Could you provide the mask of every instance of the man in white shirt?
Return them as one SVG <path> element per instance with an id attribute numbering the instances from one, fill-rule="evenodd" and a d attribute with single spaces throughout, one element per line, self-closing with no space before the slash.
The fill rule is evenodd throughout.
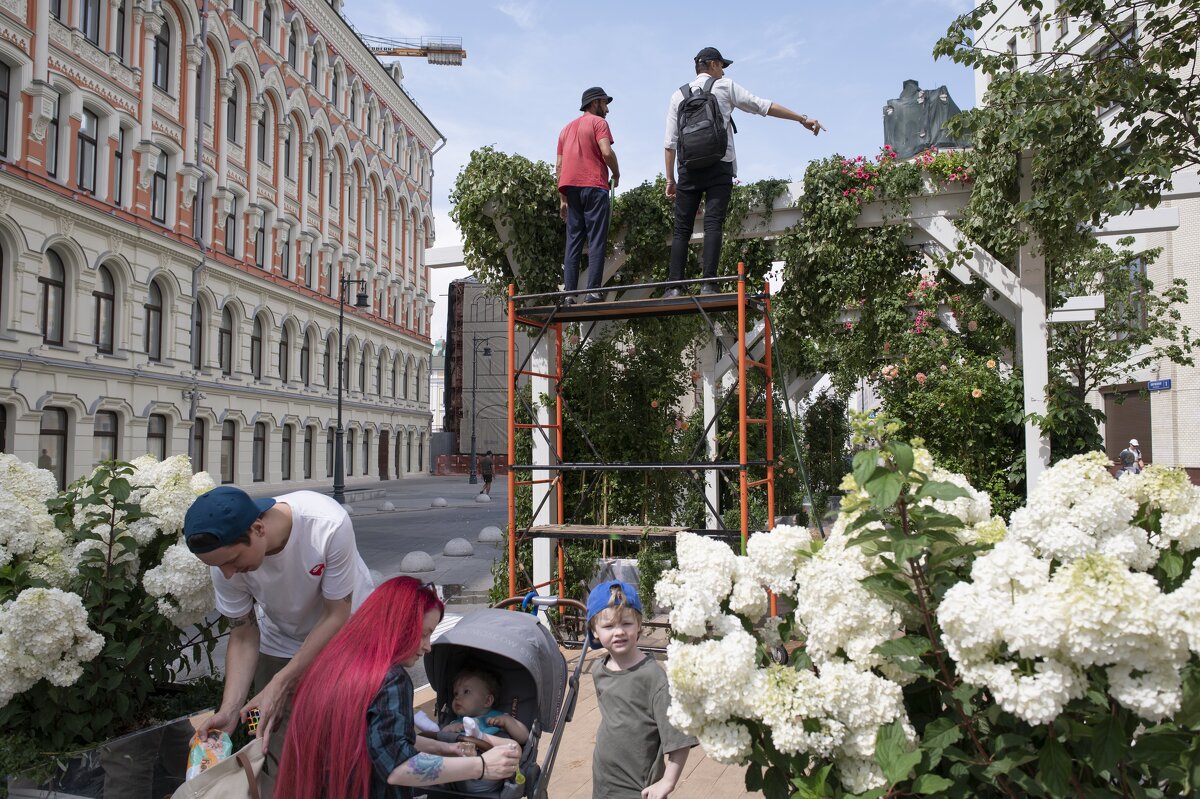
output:
<path id="1" fill-rule="evenodd" d="M 212 570 L 217 609 L 230 620 L 231 630 L 226 659 L 225 684 L 221 706 L 210 722 L 211 728 L 230 731 L 254 709 L 260 714 L 258 734 L 274 751 L 281 751 L 287 708 L 295 686 L 310 663 L 373 589 L 368 569 L 359 555 L 350 518 L 337 501 L 313 491 L 298 491 L 271 499 L 253 499 L 236 486 L 221 486 L 198 497 L 185 515 L 184 534 L 187 547 Z"/>
<path id="2" fill-rule="evenodd" d="M 696 77 L 687 87 L 693 93 L 705 86 L 710 78 L 714 79 L 711 88 L 723 116 L 728 142 L 724 157 L 714 164 L 700 169 L 690 169 L 680 161 L 678 165 L 678 183 L 675 179 L 680 136 L 678 114 L 680 104 L 685 99 L 682 91 L 677 89 L 672 95 L 667 113 L 665 147 L 666 197 L 675 202 L 675 223 L 670 258 L 669 281 L 682 280 L 696 213 L 703 197 L 705 204 L 702 262 L 704 279 L 716 277 L 722 238 L 722 230 L 736 172 L 736 159 L 731 115 L 734 108 L 750 113 L 795 121 L 816 135 L 825 128 L 815 119 L 794 112 L 774 102 L 757 97 L 724 76 L 724 69 L 733 63 L 712 47 L 705 47 L 694 57 Z M 704 283 L 700 293 L 717 293 L 716 283 Z M 680 296 L 680 288 L 671 288 L 665 293 L 666 297 Z"/>

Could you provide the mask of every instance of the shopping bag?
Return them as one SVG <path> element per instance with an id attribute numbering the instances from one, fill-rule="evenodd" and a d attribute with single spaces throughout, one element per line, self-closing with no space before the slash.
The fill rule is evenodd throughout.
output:
<path id="1" fill-rule="evenodd" d="M 272 755 L 269 768 L 266 763 L 268 755 L 264 753 L 261 740 L 257 738 L 230 757 L 211 766 L 195 777 L 187 781 L 173 794 L 172 799 L 263 799 L 260 787 L 260 777 L 267 771 L 273 771 L 278 767 Z"/>

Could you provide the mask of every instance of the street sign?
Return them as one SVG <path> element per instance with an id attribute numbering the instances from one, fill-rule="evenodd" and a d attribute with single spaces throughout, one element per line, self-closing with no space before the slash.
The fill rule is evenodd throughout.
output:
<path id="1" fill-rule="evenodd" d="M 1162 380 L 1149 381 L 1147 387 L 1149 391 L 1157 391 L 1170 390 L 1172 387 L 1172 379 L 1164 379 Z"/>

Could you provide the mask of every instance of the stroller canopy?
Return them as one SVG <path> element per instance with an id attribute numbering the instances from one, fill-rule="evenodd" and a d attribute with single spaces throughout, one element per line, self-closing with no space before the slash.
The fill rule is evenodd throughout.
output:
<path id="1" fill-rule="evenodd" d="M 543 730 L 553 730 L 563 701 L 566 684 L 566 663 L 551 633 L 530 614 L 506 610 L 484 609 L 466 615 L 452 628 L 437 639 L 424 659 L 425 669 L 441 707 L 451 695 L 453 678 L 462 666 L 469 662 L 495 671 L 504 685 L 496 708 L 506 710 L 505 703 L 514 699 L 536 703 L 536 715 Z"/>

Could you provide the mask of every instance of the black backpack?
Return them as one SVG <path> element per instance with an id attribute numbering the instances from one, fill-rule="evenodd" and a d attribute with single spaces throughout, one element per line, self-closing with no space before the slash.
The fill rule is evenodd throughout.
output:
<path id="1" fill-rule="evenodd" d="M 716 97 L 710 92 L 716 77 L 710 77 L 701 88 L 686 84 L 680 87 L 683 97 L 677 108 L 678 138 L 677 152 L 679 163 L 689 169 L 701 169 L 711 166 L 724 159 L 728 144 L 728 133 Z"/>

